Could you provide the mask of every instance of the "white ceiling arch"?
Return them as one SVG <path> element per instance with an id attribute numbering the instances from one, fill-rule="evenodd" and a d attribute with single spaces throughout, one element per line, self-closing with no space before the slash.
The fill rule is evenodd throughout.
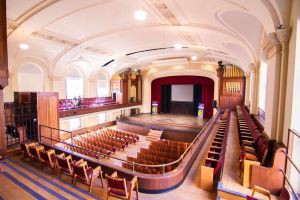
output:
<path id="1" fill-rule="evenodd" d="M 9 61 L 11 67 L 18 58 L 26 55 L 47 60 L 50 73 L 54 76 L 58 76 L 72 63 L 78 65 L 85 65 L 81 57 L 90 65 L 85 67 L 87 77 L 110 60 L 117 59 L 118 68 L 110 67 L 105 68 L 111 75 L 118 70 L 140 64 L 140 69 L 146 69 L 154 60 L 172 58 L 180 56 L 188 57 L 195 54 L 200 58 L 197 62 L 214 63 L 219 59 L 239 66 L 246 72 L 250 63 L 256 63 L 260 53 L 260 42 L 264 33 L 274 32 L 277 25 L 288 22 L 287 15 L 291 0 L 286 0 L 286 4 L 278 0 L 209 0 L 154 0 L 66 0 L 62 1 L 54 0 L 45 1 L 41 0 L 32 0 L 24 1 L 8 0 L 8 36 Z M 127 56 L 125 54 L 143 50 L 170 47 L 179 39 L 187 49 L 181 49 L 180 53 L 171 48 L 161 51 L 155 51 Z M 133 12 L 138 9 L 145 9 L 149 16 L 145 22 L 134 21 Z M 18 45 L 21 41 L 29 42 L 31 47 L 27 52 L 18 50 Z M 243 26 L 243 21 L 247 21 L 247 26 Z"/>

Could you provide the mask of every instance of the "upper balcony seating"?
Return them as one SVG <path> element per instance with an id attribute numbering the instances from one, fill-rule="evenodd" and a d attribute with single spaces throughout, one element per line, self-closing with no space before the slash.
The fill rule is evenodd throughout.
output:
<path id="1" fill-rule="evenodd" d="M 65 156 L 65 153 L 63 153 L 55 156 L 56 158 L 56 165 L 59 170 L 59 175 L 61 178 L 62 173 L 66 174 L 66 175 L 74 177 L 73 176 L 73 168 L 71 167 L 72 157 L 71 155 Z"/>
<path id="2" fill-rule="evenodd" d="M 285 167 L 285 162 L 286 158 L 284 153 L 285 149 L 280 146 L 275 140 L 269 140 L 259 129 L 244 106 L 238 106 L 236 107 L 238 119 L 238 127 L 240 139 L 241 150 L 240 157 L 240 161 L 241 175 L 243 175 L 243 187 L 252 187 L 255 185 L 268 189 L 272 194 L 279 195 L 280 190 L 283 186 L 284 181 L 284 177 L 280 171 L 280 169 L 284 170 L 286 166 Z"/>
<path id="3" fill-rule="evenodd" d="M 26 159 L 28 156 L 33 159 L 39 161 L 42 167 L 49 167 L 53 170 L 53 174 L 54 174 L 56 167 L 59 171 L 59 175 L 61 178 L 62 173 L 72 177 L 72 183 L 76 184 L 78 181 L 89 186 L 89 192 L 91 192 L 93 182 L 96 178 L 100 178 L 101 183 L 103 188 L 103 180 L 102 171 L 100 166 L 93 168 L 88 166 L 87 161 L 80 159 L 79 161 L 73 160 L 71 155 L 66 156 L 64 152 L 58 155 L 55 154 L 55 150 L 51 149 L 45 150 L 45 147 L 41 145 L 34 143 L 26 145 L 29 146 L 28 151 L 24 156 Z M 22 145 L 24 148 L 25 146 L 23 143 Z"/>
<path id="4" fill-rule="evenodd" d="M 39 150 L 39 155 L 42 168 L 47 167 L 51 169 L 52 169 L 52 173 L 54 174 L 55 166 L 55 151 L 56 150 L 52 149 L 45 151 L 44 149 L 40 151 Z"/>
<path id="5" fill-rule="evenodd" d="M 114 172 L 111 176 L 107 175 L 106 174 L 107 186 L 107 200 L 110 196 L 121 199 L 125 199 L 130 200 L 134 189 L 136 190 L 136 199 L 138 200 L 138 185 L 137 178 L 135 175 L 131 181 L 129 181 L 124 178 L 119 178 L 117 172 Z"/>
<path id="6" fill-rule="evenodd" d="M 112 97 L 97 97 L 95 98 L 83 98 L 79 107 L 75 107 L 72 102 L 74 100 L 70 99 L 60 99 L 59 102 L 59 110 L 61 111 L 74 109 L 83 108 L 89 108 L 102 106 L 109 105 L 113 105 L 118 104 L 117 102 L 112 99 Z"/>
<path id="7" fill-rule="evenodd" d="M 187 148 L 188 147 L 188 143 L 179 142 L 166 140 L 160 140 L 158 141 L 154 141 L 149 145 L 149 149 L 141 148 L 139 153 L 137 154 L 137 158 L 129 157 L 128 155 L 127 160 L 131 162 L 148 165 L 154 165 L 167 164 L 172 162 L 178 160 Z M 178 163 L 173 164 L 165 166 L 165 168 L 163 171 L 163 167 L 147 167 L 138 165 L 138 164 L 134 166 L 134 170 L 138 172 L 149 174 L 161 174 L 164 172 L 162 171 L 168 172 L 173 170 L 177 167 Z M 133 170 L 133 167 L 131 163 L 126 163 L 125 162 L 121 164 L 123 167 L 128 169 Z"/>
<path id="8" fill-rule="evenodd" d="M 102 167 L 98 166 L 94 169 L 93 168 L 88 166 L 87 162 L 82 159 L 78 161 L 72 161 L 71 163 L 73 170 L 73 181 L 72 181 L 75 185 L 76 187 L 76 184 L 78 181 L 89 186 L 89 192 L 91 192 L 93 182 L 95 179 L 95 178 L 99 177 L 101 181 L 102 187 L 103 189 L 103 180 L 101 168 Z"/>
<path id="9" fill-rule="evenodd" d="M 224 114 L 220 117 L 221 122 L 215 135 L 208 150 L 204 165 L 201 166 L 200 178 L 201 180 L 200 187 L 205 190 L 210 191 L 213 189 L 213 182 L 223 165 L 225 157 L 227 142 L 229 127 L 230 118 L 230 114 L 229 110 L 225 110 Z"/>

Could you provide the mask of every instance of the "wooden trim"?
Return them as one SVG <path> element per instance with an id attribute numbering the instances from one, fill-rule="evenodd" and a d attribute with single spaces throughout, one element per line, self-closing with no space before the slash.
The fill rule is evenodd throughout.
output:
<path id="1" fill-rule="evenodd" d="M 139 103 L 131 103 L 129 104 L 121 104 L 109 105 L 96 107 L 90 108 L 82 108 L 69 110 L 61 111 L 59 112 L 59 116 L 60 118 L 64 118 L 68 117 L 81 115 L 98 112 L 112 110 L 117 109 L 130 107 L 142 105 Z"/>

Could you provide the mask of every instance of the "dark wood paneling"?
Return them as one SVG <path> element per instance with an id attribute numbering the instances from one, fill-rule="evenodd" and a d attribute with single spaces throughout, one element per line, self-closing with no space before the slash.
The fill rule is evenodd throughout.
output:
<path id="1" fill-rule="evenodd" d="M 219 105 L 221 108 L 225 108 L 234 109 L 236 105 L 239 105 L 244 104 L 245 96 L 245 78 L 243 77 L 241 78 L 224 78 L 220 79 L 221 83 L 220 84 L 220 90 Z M 229 82 L 239 82 L 240 84 L 240 92 L 232 93 L 226 92 L 226 83 Z"/>
<path id="2" fill-rule="evenodd" d="M 7 35 L 6 14 L 6 2 L 7 1 L 4 0 L 0 1 L 0 155 L 3 156 L 5 155 L 7 146 L 6 141 L 5 122 L 4 115 L 4 111 L 3 88 L 5 88 L 8 84 L 8 68 L 7 47 Z"/>
<path id="3" fill-rule="evenodd" d="M 174 114 L 181 114 L 192 115 L 193 113 L 193 104 L 194 106 L 193 102 L 186 102 L 172 101 L 171 104 L 171 113 Z"/>
<path id="4" fill-rule="evenodd" d="M 0 89 L 0 155 L 3 156 L 5 155 L 7 147 L 6 140 L 5 124 L 4 113 L 4 104 L 3 95 L 3 91 L 4 90 Z"/>
<path id="5" fill-rule="evenodd" d="M 162 134 L 161 139 L 165 139 L 175 141 L 191 143 L 194 140 L 198 133 L 186 133 L 180 132 L 169 130 L 164 130 Z"/>
<path id="6" fill-rule="evenodd" d="M 37 108 L 38 124 L 38 128 L 40 124 L 41 125 L 48 126 L 54 128 L 59 129 L 59 113 L 58 108 L 59 104 L 58 93 L 54 92 L 39 92 L 37 95 Z M 50 129 L 42 128 L 39 132 L 39 139 L 41 135 L 47 137 L 51 138 L 51 134 L 54 140 L 59 140 L 59 131 L 52 130 L 52 132 Z M 49 144 L 49 140 L 43 139 L 42 140 L 43 142 Z"/>

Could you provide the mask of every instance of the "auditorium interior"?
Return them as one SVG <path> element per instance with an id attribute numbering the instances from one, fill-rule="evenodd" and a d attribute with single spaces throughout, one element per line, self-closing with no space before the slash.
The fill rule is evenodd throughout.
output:
<path id="1" fill-rule="evenodd" d="M 300 200 L 300 194 L 300 144 L 300 0 L 68 0 L 0 0 L 0 200 L 63 199 L 107 199 L 224 200 Z"/>

